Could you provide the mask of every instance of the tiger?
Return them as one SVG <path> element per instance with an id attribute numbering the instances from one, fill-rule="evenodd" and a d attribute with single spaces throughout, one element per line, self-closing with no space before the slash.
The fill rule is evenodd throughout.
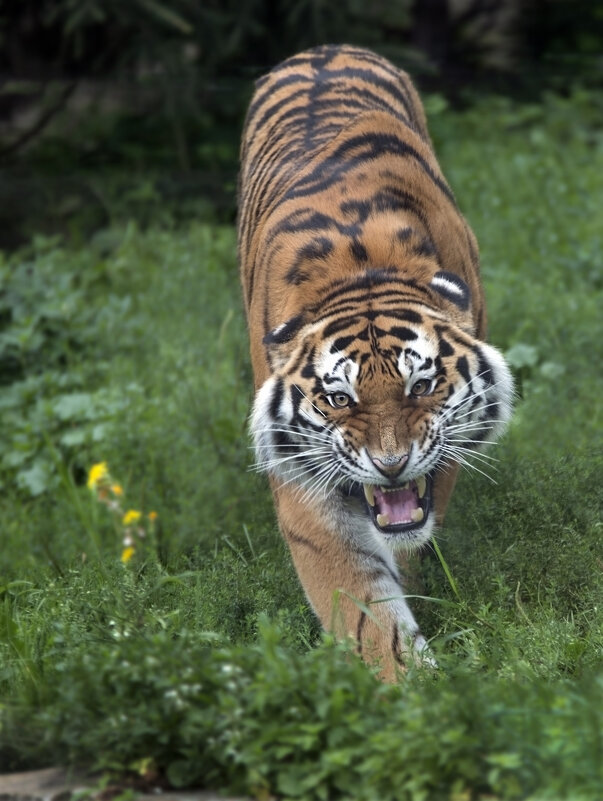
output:
<path id="1" fill-rule="evenodd" d="M 289 57 L 257 81 L 243 127 L 238 190 L 237 246 L 255 392 L 249 421 L 258 470 L 267 472 L 279 525 L 307 599 L 323 626 L 337 638 L 351 640 L 356 651 L 384 681 L 394 681 L 412 665 L 436 662 L 406 600 L 401 564 L 405 555 L 424 546 L 441 523 L 461 465 L 482 446 L 499 438 L 512 415 L 513 379 L 502 353 L 486 342 L 486 310 L 476 241 L 436 160 L 421 100 L 408 75 L 378 54 L 352 45 L 323 45 Z"/>

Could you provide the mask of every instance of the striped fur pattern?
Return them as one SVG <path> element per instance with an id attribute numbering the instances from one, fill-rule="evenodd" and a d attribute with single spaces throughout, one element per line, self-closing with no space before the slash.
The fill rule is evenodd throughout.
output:
<path id="1" fill-rule="evenodd" d="M 364 659 L 380 664 L 381 675 L 390 681 L 409 660 L 428 659 L 425 643 L 406 600 L 395 553 L 424 544 L 442 518 L 461 462 L 482 469 L 489 458 L 477 450 L 500 435 L 511 414 L 512 380 L 502 355 L 484 341 L 486 321 L 477 244 L 435 159 L 419 97 L 407 75 L 372 52 L 348 46 L 323 46 L 290 58 L 259 81 L 248 112 L 242 143 L 239 203 L 239 255 L 256 390 L 251 422 L 258 467 L 269 474 L 281 531 L 289 546 L 307 597 L 326 628 L 354 638 Z"/>

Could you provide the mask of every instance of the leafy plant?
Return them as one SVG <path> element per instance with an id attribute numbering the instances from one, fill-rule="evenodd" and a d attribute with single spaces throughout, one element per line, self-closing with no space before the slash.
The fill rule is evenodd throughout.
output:
<path id="1" fill-rule="evenodd" d="M 114 393 L 99 385 L 110 369 L 110 360 L 117 347 L 126 349 L 137 332 L 131 314 L 131 298 L 116 291 L 116 278 L 107 263 L 91 252 L 83 258 L 59 247 L 57 240 L 39 239 L 29 252 L 18 253 L 0 265 L 0 382 L 3 386 L 0 402 L 6 434 L 0 454 L 0 481 L 15 481 L 21 489 L 35 496 L 58 486 L 57 459 L 69 458 L 104 441 L 108 421 L 120 413 L 128 403 L 127 395 Z M 114 340 L 113 327 L 120 326 L 119 344 Z M 126 391 L 131 394 L 138 389 L 133 382 Z"/>
<path id="2" fill-rule="evenodd" d="M 602 687 L 595 681 L 542 683 L 499 681 L 457 670 L 454 678 L 413 675 L 399 687 L 381 687 L 363 665 L 327 640 L 315 650 L 298 655 L 285 648 L 279 632 L 261 620 L 258 644 L 244 649 L 223 643 L 215 636 L 183 632 L 177 639 L 162 631 L 150 636 L 121 638 L 93 649 L 81 647 L 73 654 L 58 654 L 52 670 L 52 688 L 32 723 L 42 741 L 41 752 L 59 752 L 99 768 L 124 771 L 148 760 L 177 787 L 202 784 L 261 796 L 271 794 L 290 799 L 353 798 L 399 800 L 433 797 L 452 798 L 475 789 L 504 799 L 525 798 L 533 793 L 594 799 L 599 789 L 600 705 L 593 703 Z M 14 718 L 4 721 L 14 735 Z M 575 745 L 569 744 L 565 732 L 572 731 Z"/>

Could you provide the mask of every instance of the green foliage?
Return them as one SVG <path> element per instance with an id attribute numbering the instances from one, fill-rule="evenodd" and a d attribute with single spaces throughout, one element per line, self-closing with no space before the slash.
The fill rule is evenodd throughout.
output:
<path id="1" fill-rule="evenodd" d="M 383 688 L 356 658 L 320 635 L 275 526 L 266 482 L 248 471 L 251 453 L 245 431 L 252 385 L 236 270 L 234 230 L 200 223 L 174 229 L 169 213 L 146 230 L 114 225 L 80 248 L 42 239 L 2 262 L 0 302 L 1 423 L 0 450 L 0 759 L 9 769 L 61 760 L 120 771 L 151 763 L 177 786 L 195 782 L 263 797 L 317 799 L 546 798 L 598 799 L 600 787 L 600 655 L 601 651 L 600 490 L 600 355 L 601 236 L 597 214 L 603 203 L 603 146 L 596 119 L 602 102 L 598 94 L 581 92 L 567 98 L 545 97 L 540 105 L 519 106 L 496 97 L 458 114 L 438 100 L 431 103 L 431 127 L 445 171 L 480 241 L 493 342 L 508 354 L 521 392 L 508 436 L 496 449 L 495 484 L 471 469 L 461 476 L 438 546 L 443 559 L 427 558 L 422 567 L 426 598 L 410 600 L 441 667 L 434 675 L 416 671 L 395 688 Z M 89 467 L 104 460 L 123 489 L 120 509 L 157 510 L 157 528 L 135 559 L 122 563 L 125 524 L 85 486 Z"/>
<path id="2" fill-rule="evenodd" d="M 598 669 L 603 638 L 598 612 L 602 589 L 600 570 L 600 514 L 602 495 L 597 477 L 601 470 L 601 454 L 586 459 L 569 456 L 536 461 L 523 456 L 510 442 L 503 449 L 496 487 L 479 475 L 454 498 L 447 525 L 437 539 L 458 587 L 457 594 L 442 582 L 440 566 L 434 556 L 423 566 L 427 594 L 449 601 L 443 608 L 427 602 L 415 603 L 420 617 L 461 660 L 519 679 L 525 676 L 553 680 L 560 675 L 578 675 Z"/>
<path id="3" fill-rule="evenodd" d="M 191 0 L 132 0 L 128 3 L 112 0 L 14 0 L 3 16 L 0 33 L 5 40 L 12 36 L 24 50 L 38 46 L 37 59 L 48 59 L 70 74 L 79 69 L 89 75 L 102 74 L 115 67 L 161 64 L 163 76 L 181 74 L 194 63 L 198 80 L 233 74 L 235 68 L 255 71 L 260 56 L 266 66 L 309 46 L 334 41 L 346 41 L 388 50 L 391 56 L 413 61 L 424 68 L 447 67 L 457 75 L 463 68 L 503 63 L 507 69 L 525 67 L 538 70 L 544 62 L 554 81 L 559 75 L 580 74 L 592 81 L 600 81 L 597 71 L 603 27 L 602 10 L 588 0 L 575 0 L 571 9 L 554 0 L 530 0 L 518 8 L 504 0 L 495 8 L 482 0 L 473 0 L 459 7 L 447 0 L 427 0 L 420 6 L 410 0 L 398 0 L 394 3 L 375 0 L 371 5 L 355 0 L 337 4 L 310 0 L 205 0 L 202 4 Z M 10 48 L 3 59 L 9 63 L 17 61 Z M 186 93 L 191 89 L 187 75 Z"/>
<path id="4" fill-rule="evenodd" d="M 600 4 L 584 0 L 574 0 L 571 5 L 553 0 L 528 0 L 523 5 L 523 13 L 519 18 L 519 33 L 525 42 L 532 42 L 532 57 L 530 67 L 536 71 L 537 77 L 548 73 L 550 82 L 561 90 L 566 87 L 568 74 L 580 74 L 582 80 L 599 83 L 601 75 L 601 42 L 603 34 L 603 9 Z"/>
<path id="5" fill-rule="evenodd" d="M 270 3 L 259 0 L 221 0 L 206 0 L 202 4 L 191 0 L 134 0 L 125 4 L 115 0 L 43 0 L 34 8 L 15 8 L 3 21 L 3 30 L 22 36 L 19 12 L 29 11 L 30 33 L 23 43 L 26 47 L 47 29 L 57 38 L 46 45 L 50 52 L 55 51 L 60 63 L 85 70 L 88 74 L 103 72 L 119 63 L 129 65 L 156 61 L 169 71 L 186 69 L 187 63 L 198 62 L 199 78 L 232 73 L 235 66 L 256 67 L 259 50 L 267 65 L 299 50 L 318 43 L 362 37 L 372 44 L 387 38 L 394 41 L 396 32 L 401 37 L 410 29 L 412 18 L 412 1 L 405 0 L 392 4 L 379 0 L 369 7 L 356 0 L 341 5 L 321 2 L 280 0 Z"/>
<path id="6" fill-rule="evenodd" d="M 59 247 L 57 241 L 40 238 L 30 248 L 14 255 L 0 264 L 0 381 L 3 387 L 0 403 L 4 436 L 0 465 L 0 482 L 14 482 L 33 497 L 58 486 L 61 460 L 67 462 L 75 472 L 84 470 L 93 449 L 106 439 L 108 421 L 117 417 L 140 388 L 134 381 L 117 393 L 102 385 L 111 369 L 111 360 L 118 351 L 127 352 L 141 332 L 131 312 L 132 298 L 121 290 L 119 269 L 111 267 L 92 249 L 76 253 Z M 119 327 L 119 341 L 115 340 L 114 329 Z"/>
<path id="7" fill-rule="evenodd" d="M 262 621 L 257 644 L 244 648 L 224 644 L 216 635 L 183 631 L 178 637 L 162 632 L 135 638 L 116 634 L 111 641 L 65 653 L 59 649 L 46 677 L 48 688 L 29 728 L 41 739 L 42 751 L 59 752 L 102 769 L 123 770 L 149 760 L 177 787 L 201 782 L 208 787 L 229 787 L 231 791 L 300 799 L 390 799 L 453 798 L 465 792 L 488 791 L 501 798 L 554 797 L 595 798 L 600 788 L 601 707 L 596 701 L 602 686 L 590 678 L 577 683 L 493 682 L 491 678 L 458 671 L 453 679 L 416 674 L 394 689 L 380 686 L 364 666 L 327 641 L 310 652 L 297 654 L 285 646 L 277 630 Z"/>
<path id="8" fill-rule="evenodd" d="M 114 279 L 106 265 L 94 252 L 73 254 L 58 247 L 56 240 L 38 239 L 28 252 L 20 253 L 0 264 L 0 381 L 3 387 L 0 403 L 4 436 L 0 467 L 0 482 L 15 480 L 19 487 L 34 496 L 58 485 L 57 459 L 69 458 L 77 452 L 86 459 L 93 445 L 105 439 L 107 420 L 117 415 L 127 402 L 123 394 L 117 395 L 99 385 L 110 368 L 110 361 L 117 347 L 111 333 L 114 326 L 120 326 L 120 347 L 127 348 L 137 333 L 128 319 L 131 297 L 115 293 Z"/>

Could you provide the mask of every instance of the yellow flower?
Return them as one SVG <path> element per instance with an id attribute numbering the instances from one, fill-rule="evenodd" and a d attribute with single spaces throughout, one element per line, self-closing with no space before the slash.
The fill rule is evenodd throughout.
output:
<path id="1" fill-rule="evenodd" d="M 130 546 L 124 549 L 121 556 L 121 562 L 125 564 L 131 559 L 135 552 L 135 549 Z"/>
<path id="2" fill-rule="evenodd" d="M 106 462 L 101 462 L 93 465 L 89 472 L 87 485 L 90 490 L 95 490 L 100 482 L 102 482 L 108 475 L 108 468 Z"/>
<path id="3" fill-rule="evenodd" d="M 128 510 L 123 517 L 121 522 L 127 527 L 133 523 L 138 523 L 141 517 L 141 512 L 139 512 L 135 509 L 128 509 Z"/>
<path id="4" fill-rule="evenodd" d="M 118 497 L 122 496 L 123 494 L 123 488 L 118 484 L 116 483 L 111 485 L 111 490 L 114 495 Z"/>
<path id="5" fill-rule="evenodd" d="M 141 512 L 136 510 L 131 509 L 127 511 L 122 520 L 122 524 L 126 526 L 135 523 L 139 521 L 141 516 Z"/>
<path id="6" fill-rule="evenodd" d="M 151 511 L 148 515 L 149 520 L 152 522 L 153 522 L 157 519 L 158 515 L 159 514 L 155 511 Z"/>

